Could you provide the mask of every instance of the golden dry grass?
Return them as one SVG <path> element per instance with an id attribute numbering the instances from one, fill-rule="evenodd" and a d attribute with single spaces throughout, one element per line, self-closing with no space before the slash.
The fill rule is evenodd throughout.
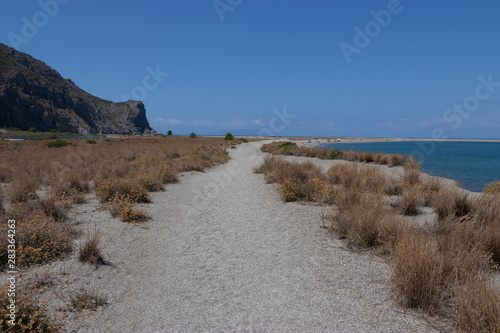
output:
<path id="1" fill-rule="evenodd" d="M 23 291 L 16 293 L 16 310 L 15 325 L 8 324 L 10 310 L 6 307 L 10 305 L 10 297 L 8 297 L 8 285 L 3 285 L 0 289 L 0 332 L 12 332 L 16 333 L 27 332 L 43 333 L 54 332 L 61 332 L 61 324 L 57 321 L 48 317 L 46 314 L 47 304 L 46 302 L 39 303 L 32 294 Z"/>
<path id="2" fill-rule="evenodd" d="M 419 162 L 412 157 L 404 155 L 386 155 L 379 153 L 352 151 L 342 151 L 334 149 L 324 148 L 312 148 L 298 147 L 295 143 L 282 141 L 279 142 L 274 142 L 262 145 L 261 150 L 275 155 L 288 155 L 312 157 L 316 157 L 322 159 L 343 159 L 347 161 L 381 164 L 385 164 L 391 166 L 391 167 L 400 166 L 407 168 L 420 169 Z"/>
<path id="3" fill-rule="evenodd" d="M 338 236 L 357 246 L 381 248 L 390 255 L 389 260 L 392 267 L 392 281 L 402 303 L 409 307 L 421 309 L 432 315 L 442 316 L 454 322 L 457 329 L 469 332 L 499 332 L 500 294 L 491 279 L 491 268 L 498 269 L 500 262 L 500 196 L 487 194 L 475 199 L 459 188 L 445 187 L 438 177 L 423 176 L 418 170 L 408 167 L 401 178 L 390 176 L 365 164 L 377 161 L 382 164 L 397 165 L 404 164 L 400 156 L 366 154 L 361 157 L 363 164 L 337 164 L 331 167 L 324 176 L 314 171 L 314 178 L 309 178 L 304 170 L 311 170 L 311 166 L 288 162 L 274 156 L 267 156 L 262 165 L 255 170 L 264 174 L 267 181 L 281 183 L 281 193 L 284 201 L 306 200 L 335 203 L 323 212 L 324 227 L 335 231 Z M 431 206 L 437 214 L 439 222 L 435 227 L 413 225 L 399 216 L 417 214 L 421 205 Z M 384 203 L 384 195 L 396 195 L 399 203 L 391 205 Z M 332 195 L 329 201 L 321 200 L 325 182 Z M 359 160 L 357 152 L 344 152 L 344 160 Z M 296 152 L 297 148 L 292 148 L 287 152 Z"/>

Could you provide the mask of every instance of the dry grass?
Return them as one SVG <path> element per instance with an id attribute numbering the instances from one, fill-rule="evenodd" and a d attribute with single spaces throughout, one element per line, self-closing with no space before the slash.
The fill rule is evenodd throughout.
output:
<path id="1" fill-rule="evenodd" d="M 433 207 L 438 215 L 438 219 L 442 221 L 450 217 L 462 217 L 468 214 L 473 210 L 474 204 L 472 200 L 469 195 L 463 192 L 456 189 L 446 189 L 439 192 L 439 193 L 433 201 Z"/>
<path id="2" fill-rule="evenodd" d="M 108 202 L 108 207 L 110 211 L 112 216 L 120 218 L 123 222 L 142 222 L 148 219 L 148 214 L 143 210 L 135 209 L 132 204 L 130 197 L 124 194 L 113 196 L 113 198 Z"/>
<path id="3" fill-rule="evenodd" d="M 500 181 L 495 181 L 491 183 L 486 185 L 484 189 L 484 193 L 486 194 L 490 194 L 499 195 L 500 193 Z"/>
<path id="4" fill-rule="evenodd" d="M 52 332 L 61 332 L 61 325 L 59 322 L 48 317 L 47 313 L 47 304 L 37 302 L 31 294 L 27 292 L 17 292 L 16 295 L 15 325 L 12 325 L 7 322 L 11 319 L 8 316 L 11 310 L 7 308 L 10 304 L 10 297 L 8 297 L 8 285 L 5 285 L 0 288 L 0 332 L 35 332 L 39 333 Z"/>
<path id="5" fill-rule="evenodd" d="M 340 238 L 346 238 L 350 243 L 363 246 L 370 247 L 383 244 L 385 241 L 382 236 L 386 236 L 387 223 L 394 222 L 388 220 L 392 217 L 387 214 L 387 209 L 383 204 L 381 196 L 367 193 L 359 193 L 351 190 L 341 192 L 338 196 L 336 201 L 339 209 L 337 213 L 331 216 L 332 228 Z"/>
<path id="6" fill-rule="evenodd" d="M 13 219 L 17 220 L 22 245 L 18 250 L 19 259 L 22 265 L 31 265 L 62 257 L 71 250 L 72 239 L 75 235 L 70 223 L 65 222 L 65 208 L 70 203 L 83 203 L 86 195 L 96 189 L 96 194 L 103 202 L 107 202 L 118 196 L 122 199 L 126 197 L 126 202 L 117 201 L 109 207 L 123 220 L 132 221 L 143 220 L 147 217 L 145 213 L 134 208 L 131 202 L 148 202 L 150 198 L 148 192 L 162 190 L 165 184 L 177 181 L 179 172 L 183 170 L 199 170 L 226 161 L 230 158 L 223 148 L 230 146 L 221 138 L 206 138 L 200 137 L 194 140 L 184 137 L 167 137 L 163 138 L 96 139 L 97 144 L 87 145 L 78 140 L 66 140 L 72 144 L 55 149 L 46 147 L 46 141 L 25 141 L 20 144 L 6 141 L 0 155 L 0 181 L 6 182 L 6 196 L 0 195 L 0 206 L 5 206 L 0 211 L 2 222 L 0 229 L 4 230 L 6 219 Z M 41 190 L 45 192 L 39 199 L 35 192 Z"/>
<path id="7" fill-rule="evenodd" d="M 422 191 L 421 187 L 417 186 L 413 186 L 404 190 L 399 200 L 398 205 L 399 208 L 404 215 L 416 215 L 420 213 L 418 208 L 422 203 Z"/>
<path id="8" fill-rule="evenodd" d="M 83 263 L 88 263 L 94 265 L 100 265 L 104 263 L 104 260 L 101 253 L 100 244 L 102 233 L 96 228 L 93 233 L 87 232 L 85 238 L 84 242 L 79 246 L 78 257 L 79 261 Z"/>
<path id="9" fill-rule="evenodd" d="M 101 306 L 107 304 L 107 300 L 102 296 L 100 296 L 96 288 L 88 287 L 86 288 L 82 288 L 79 292 L 75 293 L 71 299 L 70 298 L 70 303 L 73 308 L 78 311 L 89 310 L 94 310 Z"/>
<path id="10" fill-rule="evenodd" d="M 322 148 L 312 148 L 298 147 L 295 143 L 281 141 L 265 144 L 261 147 L 261 151 L 270 153 L 274 155 L 287 155 L 313 157 L 324 159 L 343 159 L 352 162 L 358 162 L 382 164 L 388 165 L 392 167 L 401 166 L 406 168 L 419 169 L 420 167 L 418 161 L 413 158 L 414 157 L 403 155 L 385 155 L 381 153 L 362 152 L 354 151 L 343 151 L 334 149 Z"/>
<path id="11" fill-rule="evenodd" d="M 142 202 L 150 202 L 150 197 L 147 189 L 140 184 L 136 179 L 120 179 L 116 177 L 112 176 L 109 178 L 107 178 L 96 186 L 96 196 L 103 202 L 108 202 L 119 196 L 123 197 L 127 197 L 128 201 L 133 202 L 141 203 Z"/>
<path id="12" fill-rule="evenodd" d="M 445 187 L 439 177 L 423 176 L 418 170 L 413 168 L 411 161 L 401 156 L 348 152 L 344 152 L 343 159 L 355 161 L 362 160 L 366 165 L 347 164 L 335 164 L 323 176 L 313 171 L 314 178 L 305 170 L 312 170 L 312 167 L 284 161 L 274 156 L 266 157 L 263 164 L 255 171 L 265 173 L 267 182 L 278 182 L 281 186 L 282 197 L 286 201 L 304 200 L 321 201 L 326 187 L 332 193 L 331 200 L 325 202 L 337 204 L 323 210 L 324 227 L 334 230 L 338 236 L 347 240 L 349 244 L 372 248 L 381 248 L 388 253 L 393 270 L 392 281 L 402 303 L 409 307 L 421 309 L 432 315 L 442 316 L 454 322 L 459 330 L 470 332 L 499 332 L 500 294 L 490 276 L 491 267 L 497 270 L 500 265 L 500 196 L 495 195 L 494 185 L 487 187 L 486 194 L 476 200 L 459 188 Z M 412 225 L 405 219 L 401 219 L 398 214 L 411 215 L 418 214 L 421 204 L 432 207 L 440 220 L 436 227 Z M 390 176 L 365 163 L 377 163 L 406 167 L 403 177 Z M 398 204 L 392 206 L 384 202 L 384 195 L 398 195 Z M 288 152 L 313 155 L 307 151 L 292 147 Z"/>

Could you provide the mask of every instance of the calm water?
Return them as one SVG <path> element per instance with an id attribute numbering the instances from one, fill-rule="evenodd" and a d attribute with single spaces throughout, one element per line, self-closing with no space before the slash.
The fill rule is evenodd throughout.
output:
<path id="1" fill-rule="evenodd" d="M 414 156 L 421 162 L 422 170 L 427 173 L 452 179 L 458 180 L 461 186 L 469 190 L 478 192 L 482 191 L 485 185 L 496 180 L 500 180 L 500 142 L 434 142 L 388 142 L 366 143 L 345 143 L 325 144 L 323 147 L 333 148 L 343 150 L 355 150 L 371 152 L 380 152 L 390 154 L 406 154 Z"/>

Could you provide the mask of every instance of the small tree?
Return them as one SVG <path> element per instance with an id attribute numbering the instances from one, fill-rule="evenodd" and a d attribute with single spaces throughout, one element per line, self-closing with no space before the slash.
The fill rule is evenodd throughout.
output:
<path id="1" fill-rule="evenodd" d="M 225 137 L 225 140 L 234 140 L 234 136 L 230 133 L 228 132 Z"/>
<path id="2" fill-rule="evenodd" d="M 57 133 L 57 130 L 55 129 L 51 129 L 50 132 L 53 133 Z"/>
<path id="3" fill-rule="evenodd" d="M 189 135 L 190 138 L 197 138 L 196 134 L 193 132 L 192 131 Z"/>
<path id="4" fill-rule="evenodd" d="M 172 131 L 170 130 L 168 130 L 167 133 L 167 135 L 171 136 L 172 135 Z"/>
<path id="5" fill-rule="evenodd" d="M 32 127 L 30 127 L 28 131 L 31 132 L 36 132 L 36 128 Z"/>

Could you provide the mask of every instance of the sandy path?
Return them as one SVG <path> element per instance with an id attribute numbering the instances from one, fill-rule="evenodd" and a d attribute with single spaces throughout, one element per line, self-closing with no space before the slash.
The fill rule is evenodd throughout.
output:
<path id="1" fill-rule="evenodd" d="M 273 185 L 265 184 L 262 175 L 253 174 L 252 169 L 261 163 L 264 154 L 259 151 L 260 143 L 243 144 L 230 152 L 232 159 L 226 164 L 211 169 L 205 173 L 191 173 L 182 178 L 180 183 L 167 186 L 167 191 L 153 194 L 153 204 L 145 206 L 153 218 L 143 227 L 127 228 L 113 238 L 113 242 L 124 242 L 126 246 L 110 254 L 108 259 L 116 264 L 116 268 L 107 268 L 101 272 L 101 288 L 107 291 L 111 304 L 97 314 L 78 331 L 85 332 L 186 332 L 205 331 L 218 332 L 241 331 L 272 332 L 422 332 L 431 331 L 423 322 L 401 312 L 392 304 L 390 289 L 387 285 L 388 267 L 375 258 L 346 251 L 340 242 L 320 227 L 320 207 L 283 203 Z"/>

